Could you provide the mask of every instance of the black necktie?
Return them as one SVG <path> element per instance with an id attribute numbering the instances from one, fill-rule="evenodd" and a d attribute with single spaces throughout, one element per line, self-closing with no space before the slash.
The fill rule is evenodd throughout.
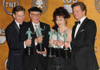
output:
<path id="1" fill-rule="evenodd" d="M 80 21 L 76 21 L 75 24 L 80 24 Z"/>
<path id="2" fill-rule="evenodd" d="M 20 29 L 22 25 L 23 24 L 19 24 Z"/>

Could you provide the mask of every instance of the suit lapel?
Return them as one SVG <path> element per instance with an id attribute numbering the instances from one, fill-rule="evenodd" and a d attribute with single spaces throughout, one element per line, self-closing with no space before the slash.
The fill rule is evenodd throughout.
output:
<path id="1" fill-rule="evenodd" d="M 30 25 L 32 32 L 35 32 L 34 29 L 32 22 L 30 20 Z"/>
<path id="2" fill-rule="evenodd" d="M 72 39 L 74 39 L 74 36 L 77 24 L 75 24 L 75 26 L 73 28 L 72 35 Z"/>
<path id="3" fill-rule="evenodd" d="M 32 32 L 36 34 L 34 34 L 36 39 L 36 36 L 37 38 L 36 33 L 33 26 L 32 22 L 30 21 L 29 25 L 30 24 L 29 28 L 30 27 Z"/>
<path id="4" fill-rule="evenodd" d="M 40 21 L 40 28 L 42 28 L 43 30 L 41 32 L 43 36 L 44 27 L 44 26 Z"/>
<path id="5" fill-rule="evenodd" d="M 85 18 L 78 31 L 76 36 L 77 38 L 78 33 L 84 28 L 87 23 L 87 19 L 89 18 Z"/>
<path id="6" fill-rule="evenodd" d="M 15 21 L 13 21 L 13 24 L 15 29 L 19 34 L 19 29 Z"/>

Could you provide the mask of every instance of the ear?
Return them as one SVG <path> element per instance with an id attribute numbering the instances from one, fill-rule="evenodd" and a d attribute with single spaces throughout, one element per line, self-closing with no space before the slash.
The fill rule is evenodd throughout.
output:
<path id="1" fill-rule="evenodd" d="M 85 16 L 85 12 L 86 12 L 84 9 L 83 13 Z"/>
<path id="2" fill-rule="evenodd" d="M 65 22 L 65 26 L 67 24 L 67 20 L 68 20 L 66 17 Z"/>
<path id="3" fill-rule="evenodd" d="M 32 16 L 29 12 L 30 19 Z"/>
<path id="4" fill-rule="evenodd" d="M 14 19 L 15 18 L 15 14 L 13 14 Z"/>
<path id="5" fill-rule="evenodd" d="M 67 18 L 64 19 L 67 21 Z"/>

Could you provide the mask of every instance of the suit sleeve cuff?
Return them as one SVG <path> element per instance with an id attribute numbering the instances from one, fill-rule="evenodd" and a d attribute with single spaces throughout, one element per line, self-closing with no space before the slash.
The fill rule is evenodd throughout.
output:
<path id="1" fill-rule="evenodd" d="M 35 45 L 36 47 L 37 43 L 35 40 Z"/>
<path id="2" fill-rule="evenodd" d="M 69 45 L 70 50 L 71 49 L 72 50 L 71 46 L 71 42 Z"/>
<path id="3" fill-rule="evenodd" d="M 24 48 L 26 48 L 25 41 L 24 43 Z"/>

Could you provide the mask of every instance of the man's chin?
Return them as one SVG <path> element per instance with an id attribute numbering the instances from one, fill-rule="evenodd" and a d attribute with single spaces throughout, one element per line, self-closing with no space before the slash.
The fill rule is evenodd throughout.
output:
<path id="1" fill-rule="evenodd" d="M 18 23 L 22 24 L 24 22 L 22 21 Z"/>
<path id="2" fill-rule="evenodd" d="M 75 19 L 78 20 L 80 19 L 76 17 Z"/>

